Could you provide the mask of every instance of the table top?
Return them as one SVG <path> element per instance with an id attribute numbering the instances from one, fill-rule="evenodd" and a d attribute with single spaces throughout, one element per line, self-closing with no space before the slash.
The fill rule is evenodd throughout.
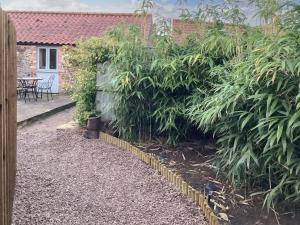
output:
<path id="1" fill-rule="evenodd" d="M 43 80 L 43 78 L 31 77 L 25 77 L 21 78 L 17 78 L 17 80 Z"/>

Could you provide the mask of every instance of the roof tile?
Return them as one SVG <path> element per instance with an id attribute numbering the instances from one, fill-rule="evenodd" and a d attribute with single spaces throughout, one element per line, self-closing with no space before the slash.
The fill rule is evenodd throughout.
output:
<path id="1" fill-rule="evenodd" d="M 110 28 L 123 21 L 126 24 L 132 24 L 138 26 L 142 30 L 145 37 L 149 37 L 152 29 L 152 15 L 147 15 L 144 17 L 139 17 L 129 13 L 94 13 L 60 12 L 22 11 L 8 11 L 8 14 L 14 23 L 17 31 L 17 42 L 25 44 L 43 44 L 66 45 L 71 45 L 75 44 L 77 40 L 100 36 L 104 35 Z"/>

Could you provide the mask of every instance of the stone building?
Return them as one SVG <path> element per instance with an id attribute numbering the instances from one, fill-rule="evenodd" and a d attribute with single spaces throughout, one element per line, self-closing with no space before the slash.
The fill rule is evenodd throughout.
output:
<path id="1" fill-rule="evenodd" d="M 19 77 L 30 76 L 36 76 L 46 80 L 52 75 L 56 76 L 52 88 L 52 93 L 57 93 L 63 91 L 64 85 L 64 77 L 71 75 L 68 69 L 63 67 L 63 55 L 62 46 L 67 45 L 75 46 L 78 40 L 87 39 L 93 37 L 98 37 L 103 35 L 114 26 L 120 23 L 127 24 L 132 24 L 138 26 L 146 38 L 150 35 L 152 28 L 152 15 L 148 15 L 141 17 L 128 13 L 94 13 L 72 12 L 51 12 L 29 11 L 8 11 L 9 16 L 15 25 L 17 34 L 17 69 Z"/>

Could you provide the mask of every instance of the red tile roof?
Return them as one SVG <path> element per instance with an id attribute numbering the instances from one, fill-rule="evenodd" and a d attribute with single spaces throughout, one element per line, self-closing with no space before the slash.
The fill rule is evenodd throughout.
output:
<path id="1" fill-rule="evenodd" d="M 61 12 L 51 12 L 29 11 L 8 11 L 8 14 L 14 23 L 17 31 L 17 42 L 20 44 L 41 44 L 64 45 L 74 45 L 78 39 L 84 39 L 96 36 L 101 36 L 113 26 L 123 22 L 125 24 L 133 24 L 141 28 L 145 37 L 149 37 L 152 27 L 152 15 L 147 15 L 144 17 L 138 17 L 133 14 L 125 13 L 93 13 Z"/>
<path id="2" fill-rule="evenodd" d="M 172 35 L 174 39 L 177 43 L 182 43 L 189 36 L 187 35 L 193 34 L 200 38 L 204 36 L 207 31 L 208 31 L 209 27 L 213 25 L 213 23 L 207 22 L 198 22 L 182 20 L 178 19 L 174 19 L 172 22 Z M 224 25 L 224 30 L 229 32 L 232 27 L 234 31 L 243 32 L 243 28 L 242 26 L 238 27 L 236 27 L 230 24 L 226 23 Z"/>
<path id="3" fill-rule="evenodd" d="M 190 21 L 185 21 L 178 19 L 173 19 L 172 24 L 172 28 L 173 32 L 172 34 L 174 38 L 177 43 L 181 43 L 185 40 L 187 36 L 191 34 L 195 34 L 199 36 L 203 36 L 205 33 L 207 29 L 208 25 L 208 23 L 198 23 Z"/>

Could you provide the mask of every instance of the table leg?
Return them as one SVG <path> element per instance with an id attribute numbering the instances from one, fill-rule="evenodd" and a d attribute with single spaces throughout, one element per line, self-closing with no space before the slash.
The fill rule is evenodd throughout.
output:
<path id="1" fill-rule="evenodd" d="M 37 85 L 34 89 L 35 90 L 36 102 L 38 98 L 38 96 Z"/>

